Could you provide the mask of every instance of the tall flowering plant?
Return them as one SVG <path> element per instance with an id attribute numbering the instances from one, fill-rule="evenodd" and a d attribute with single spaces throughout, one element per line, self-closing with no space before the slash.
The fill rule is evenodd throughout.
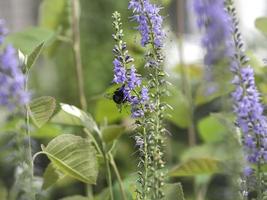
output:
<path id="1" fill-rule="evenodd" d="M 248 63 L 248 58 L 245 53 L 242 37 L 238 26 L 238 22 L 235 9 L 232 1 L 225 2 L 222 0 L 195 0 L 194 4 L 196 13 L 198 18 L 198 23 L 199 27 L 204 29 L 205 31 L 202 41 L 203 46 L 206 50 L 204 62 L 207 66 L 214 66 L 216 62 L 222 59 L 227 59 L 230 66 L 230 69 L 234 77 L 232 81 L 235 87 L 232 97 L 234 106 L 233 105 L 233 110 L 236 115 L 236 123 L 242 133 L 242 143 L 247 164 L 244 168 L 244 178 L 242 182 L 242 195 L 246 200 L 252 193 L 256 192 L 256 198 L 261 200 L 266 186 L 264 174 L 262 168 L 266 163 L 266 147 L 267 129 L 266 118 L 263 114 L 264 109 L 261 103 L 260 95 L 255 84 L 254 71 Z M 227 11 L 225 8 L 225 3 L 227 6 Z"/>
<path id="2" fill-rule="evenodd" d="M 141 35 L 141 45 L 146 48 L 145 60 L 146 60 L 145 68 L 149 71 L 149 75 L 146 79 L 147 84 L 142 81 L 140 75 L 136 73 L 136 69 L 132 63 L 134 60 L 128 53 L 126 44 L 123 40 L 123 32 L 121 28 L 121 24 L 120 17 L 118 13 L 113 14 L 115 33 L 113 37 L 116 42 L 113 52 L 115 56 L 113 63 L 114 67 L 114 77 L 113 82 L 120 85 L 114 93 L 113 100 L 118 104 L 125 103 L 131 106 L 131 113 L 136 122 L 137 132 L 135 139 L 140 152 L 139 157 L 140 158 L 138 175 L 139 175 L 137 190 L 137 199 L 162 199 L 164 195 L 163 187 L 164 183 L 164 173 L 163 171 L 165 164 L 163 156 L 164 136 L 166 131 L 163 124 L 164 111 L 168 105 L 162 102 L 161 98 L 166 92 L 165 81 L 164 79 L 165 73 L 162 67 L 163 59 L 162 51 L 164 35 L 162 28 L 162 24 L 163 20 L 159 13 L 160 8 L 148 0 L 130 0 L 129 7 L 133 12 L 132 20 L 138 22 L 138 29 Z"/>

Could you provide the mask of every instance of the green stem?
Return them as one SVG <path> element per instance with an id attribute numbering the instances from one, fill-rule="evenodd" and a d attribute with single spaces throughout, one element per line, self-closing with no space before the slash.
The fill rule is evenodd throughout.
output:
<path id="1" fill-rule="evenodd" d="M 35 193 L 33 188 L 34 186 L 34 182 L 33 184 L 34 178 L 34 169 L 32 159 L 32 146 L 31 142 L 30 127 L 30 116 L 29 105 L 26 105 L 25 108 L 26 114 L 25 118 L 26 128 L 26 133 L 25 133 L 28 140 L 28 144 L 26 150 L 26 157 L 27 165 L 29 166 L 30 180 L 30 186 L 32 190 L 31 190 L 29 195 L 30 199 L 31 200 L 35 200 Z M 28 86 L 29 72 L 27 71 L 25 75 L 26 78 L 25 83 L 25 90 L 27 93 L 28 89 Z"/>
<path id="2" fill-rule="evenodd" d="M 87 104 L 86 97 L 84 89 L 84 83 L 83 72 L 81 55 L 80 36 L 80 18 L 79 11 L 80 7 L 79 0 L 72 0 L 72 27 L 73 45 L 74 57 L 75 61 L 76 73 L 78 84 L 78 88 L 80 100 L 81 107 L 85 112 L 87 109 Z"/>
<path id="3" fill-rule="evenodd" d="M 123 185 L 123 183 L 118 169 L 112 154 L 110 153 L 108 153 L 108 155 L 110 162 L 111 166 L 112 166 L 118 181 L 119 186 L 121 194 L 123 200 L 127 200 L 127 199 Z"/>
<path id="4" fill-rule="evenodd" d="M 104 159 L 105 159 L 106 168 L 107 172 L 107 176 L 108 184 L 110 195 L 111 200 L 114 200 L 113 188 L 111 187 L 113 187 L 112 184 L 112 179 L 110 167 L 107 156 L 106 154 Z"/>

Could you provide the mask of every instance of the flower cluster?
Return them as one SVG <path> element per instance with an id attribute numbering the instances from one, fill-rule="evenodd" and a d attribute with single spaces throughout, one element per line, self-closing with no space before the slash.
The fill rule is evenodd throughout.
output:
<path id="1" fill-rule="evenodd" d="M 162 24 L 163 20 L 161 15 L 159 13 L 161 9 L 156 5 L 155 4 L 151 4 L 149 0 L 131 0 L 129 4 L 128 8 L 133 10 L 134 14 L 133 18 L 139 25 L 138 24 L 138 29 L 142 36 L 141 41 L 142 46 L 144 46 L 150 42 L 155 43 L 153 44 L 157 47 L 161 47 L 163 43 L 164 35 L 163 31 L 162 30 Z M 152 27 L 154 33 L 154 37 L 152 39 L 150 32 Z"/>
<path id="2" fill-rule="evenodd" d="M 260 95 L 255 84 L 254 72 L 252 68 L 248 65 L 249 58 L 245 55 L 245 51 L 243 47 L 243 42 L 241 34 L 239 31 L 238 22 L 235 9 L 233 5 L 229 5 L 228 10 L 232 18 L 233 23 L 234 37 L 234 42 L 236 50 L 234 58 L 235 58 L 231 64 L 231 70 L 235 76 L 233 82 L 236 86 L 235 90 L 232 95 L 235 104 L 234 106 L 234 110 L 237 116 L 237 123 L 242 131 L 243 135 L 243 145 L 245 150 L 247 161 L 251 164 L 255 164 L 255 162 L 259 166 L 267 162 L 267 120 L 263 113 L 264 111 L 263 105 L 261 103 Z M 244 171 L 246 176 L 250 174 L 254 171 L 250 169 L 248 165 Z"/>
<path id="3" fill-rule="evenodd" d="M 7 45 L 4 49 L 0 54 L 0 105 L 6 107 L 12 112 L 17 106 L 24 106 L 29 102 L 30 98 L 30 94 L 25 91 L 25 83 L 26 79 L 22 71 L 22 69 L 19 63 L 16 50 L 10 45 Z M 4 39 L 7 32 L 4 22 L 0 19 L 0 44 L 3 44 Z"/>
<path id="4" fill-rule="evenodd" d="M 142 170 L 138 172 L 139 176 L 140 189 L 138 189 L 138 199 L 163 199 L 165 195 L 163 190 L 165 176 L 164 169 L 165 165 L 163 148 L 164 148 L 166 130 L 164 126 L 164 112 L 167 107 L 166 103 L 162 102 L 162 97 L 166 95 L 166 85 L 165 74 L 163 66 L 164 57 L 162 53 L 163 42 L 165 35 L 162 27 L 163 19 L 160 15 L 160 8 L 153 4 L 151 4 L 149 0 L 130 0 L 128 8 L 133 11 L 133 15 L 132 19 L 138 23 L 138 27 L 141 37 L 141 45 L 146 47 L 145 60 L 146 60 L 145 69 L 149 72 L 147 88 L 143 88 L 141 92 L 142 96 L 141 102 L 147 100 L 148 96 L 147 92 L 149 89 L 151 98 L 149 102 L 150 109 L 152 110 L 144 120 L 140 123 L 143 128 L 143 133 L 139 134 L 136 142 L 141 145 L 143 140 L 142 150 L 140 148 L 140 161 L 139 166 L 141 166 Z"/>
<path id="5" fill-rule="evenodd" d="M 206 54 L 204 60 L 205 65 L 212 66 L 218 63 L 218 61 L 222 61 L 222 59 L 227 58 L 232 55 L 233 51 L 231 40 L 228 39 L 231 35 L 231 26 L 229 26 L 230 21 L 227 13 L 224 8 L 224 0 L 194 0 L 194 9 L 196 13 L 197 17 L 197 23 L 199 28 L 205 30 L 205 33 L 202 39 L 202 45 L 206 50 Z"/>
<path id="6" fill-rule="evenodd" d="M 232 95 L 235 103 L 234 110 L 237 116 L 237 122 L 243 133 L 243 142 L 248 162 L 254 164 L 260 162 L 267 161 L 267 143 L 263 141 L 267 139 L 267 122 L 265 117 L 263 114 L 263 107 L 260 101 L 260 95 L 255 85 L 254 74 L 253 69 L 249 66 L 240 69 L 240 73 L 241 74 L 237 75 L 236 67 L 234 64 L 232 67 L 232 71 L 236 72 L 235 78 L 233 82 L 236 86 L 236 88 Z"/>
<path id="7" fill-rule="evenodd" d="M 121 22 L 120 15 L 117 11 L 113 15 L 113 26 L 116 33 L 112 35 L 114 39 L 117 43 L 114 48 L 113 51 L 115 58 L 113 62 L 114 68 L 114 75 L 113 82 L 122 86 L 118 89 L 122 94 L 123 99 L 123 103 L 128 102 L 131 106 L 131 112 L 133 118 L 138 118 L 144 116 L 145 109 L 144 106 L 147 102 L 149 100 L 148 95 L 148 91 L 144 86 L 139 92 L 142 82 L 139 74 L 137 74 L 135 66 L 131 64 L 134 60 L 128 53 L 127 46 L 125 42 L 123 42 L 123 32 L 121 28 Z M 128 68 L 129 63 L 132 65 Z"/>

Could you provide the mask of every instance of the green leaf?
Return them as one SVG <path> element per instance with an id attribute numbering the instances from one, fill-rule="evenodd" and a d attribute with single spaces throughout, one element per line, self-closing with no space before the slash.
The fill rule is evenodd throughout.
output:
<path id="1" fill-rule="evenodd" d="M 81 181 L 90 184 L 95 184 L 97 179 L 98 170 L 98 166 L 95 149 L 88 140 L 81 137 L 69 134 L 64 134 L 59 136 L 54 139 L 43 149 L 42 153 L 46 154 L 56 168 L 64 174 Z"/>
<path id="2" fill-rule="evenodd" d="M 97 131 L 95 132 L 99 132 L 98 126 L 90 114 L 88 114 L 76 107 L 75 106 L 61 103 L 60 102 L 61 110 L 52 120 L 52 122 L 62 124 L 70 125 L 83 126 L 87 128 L 90 132 Z"/>
<path id="3" fill-rule="evenodd" d="M 127 114 L 127 108 L 123 107 L 122 111 L 120 112 L 115 103 L 110 99 L 101 99 L 97 101 L 95 115 L 96 121 L 99 123 L 103 122 L 104 119 L 106 119 L 109 124 L 113 123 L 129 115 L 129 111 Z"/>
<path id="4" fill-rule="evenodd" d="M 28 55 L 32 54 L 38 45 L 39 46 L 41 43 L 45 43 L 46 44 L 51 41 L 55 37 L 55 33 L 52 31 L 44 28 L 36 27 L 32 27 L 34 28 L 29 28 L 21 32 L 14 33 L 7 36 L 7 43 L 12 43 L 16 48 L 21 50 L 23 54 Z"/>
<path id="5" fill-rule="evenodd" d="M 45 43 L 43 42 L 40 44 L 39 44 L 27 58 L 26 63 L 26 70 L 23 71 L 28 71 L 35 63 L 35 62 L 39 56 L 40 55 Z"/>
<path id="6" fill-rule="evenodd" d="M 43 182 L 42 188 L 45 190 L 56 183 L 59 179 L 61 179 L 64 175 L 57 170 L 53 165 L 53 163 L 50 163 L 47 167 L 44 173 L 43 178 L 44 181 Z"/>
<path id="7" fill-rule="evenodd" d="M 197 127 L 200 135 L 203 141 L 208 143 L 217 142 L 223 140 L 224 137 L 227 131 L 227 130 L 216 118 L 212 116 L 209 116 L 205 118 L 200 120 L 198 123 Z"/>
<path id="8" fill-rule="evenodd" d="M 105 127 L 101 130 L 102 136 L 102 140 L 103 138 L 104 142 L 109 143 L 113 141 L 119 137 L 125 132 L 126 128 L 125 126 L 119 125 L 113 125 Z"/>
<path id="9" fill-rule="evenodd" d="M 255 24 L 256 28 L 260 31 L 266 36 L 267 36 L 267 17 L 259 17 L 261 18 L 257 18 L 255 22 Z"/>
<path id="10" fill-rule="evenodd" d="M 182 128 L 186 128 L 191 124 L 190 115 L 190 110 L 189 103 L 187 99 L 179 89 L 176 88 L 171 90 L 171 96 L 166 99 L 167 103 L 174 109 L 168 109 L 167 111 L 169 115 L 168 119 L 172 122 L 178 126 Z"/>
<path id="11" fill-rule="evenodd" d="M 53 114 L 56 107 L 56 102 L 54 98 L 52 97 L 47 96 L 43 96 L 35 99 L 30 103 L 29 107 L 30 111 L 30 115 L 32 119 L 36 126 L 40 128 L 41 127 L 46 123 L 47 123 L 50 118 Z"/>
<path id="12" fill-rule="evenodd" d="M 55 124 L 47 123 L 49 124 L 46 124 L 40 128 L 37 128 L 30 133 L 33 138 L 42 139 L 48 139 L 53 138 L 61 134 L 62 134 L 62 128 L 59 126 Z"/>
<path id="13" fill-rule="evenodd" d="M 197 159 L 191 159 L 179 165 L 173 169 L 169 172 L 169 176 L 193 176 L 207 174 L 212 174 L 217 173 L 221 171 L 220 166 L 221 162 L 219 160 L 208 158 L 199 158 Z"/>

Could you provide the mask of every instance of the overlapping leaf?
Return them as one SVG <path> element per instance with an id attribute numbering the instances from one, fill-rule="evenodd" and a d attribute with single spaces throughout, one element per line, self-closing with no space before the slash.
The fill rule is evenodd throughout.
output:
<path id="1" fill-rule="evenodd" d="M 81 137 L 69 134 L 64 134 L 59 136 L 54 139 L 45 147 L 43 149 L 42 153 L 46 154 L 53 164 L 56 169 L 69 176 L 86 183 L 91 184 L 95 184 L 96 182 L 98 171 L 98 166 L 96 157 L 96 153 L 94 148 L 88 140 Z"/>
<path id="2" fill-rule="evenodd" d="M 36 126 L 41 127 L 48 121 L 54 112 L 56 106 L 56 102 L 54 98 L 52 97 L 47 96 L 43 96 L 35 99 L 31 102 L 29 106 L 30 110 L 30 114 L 33 121 L 36 125 Z"/>

